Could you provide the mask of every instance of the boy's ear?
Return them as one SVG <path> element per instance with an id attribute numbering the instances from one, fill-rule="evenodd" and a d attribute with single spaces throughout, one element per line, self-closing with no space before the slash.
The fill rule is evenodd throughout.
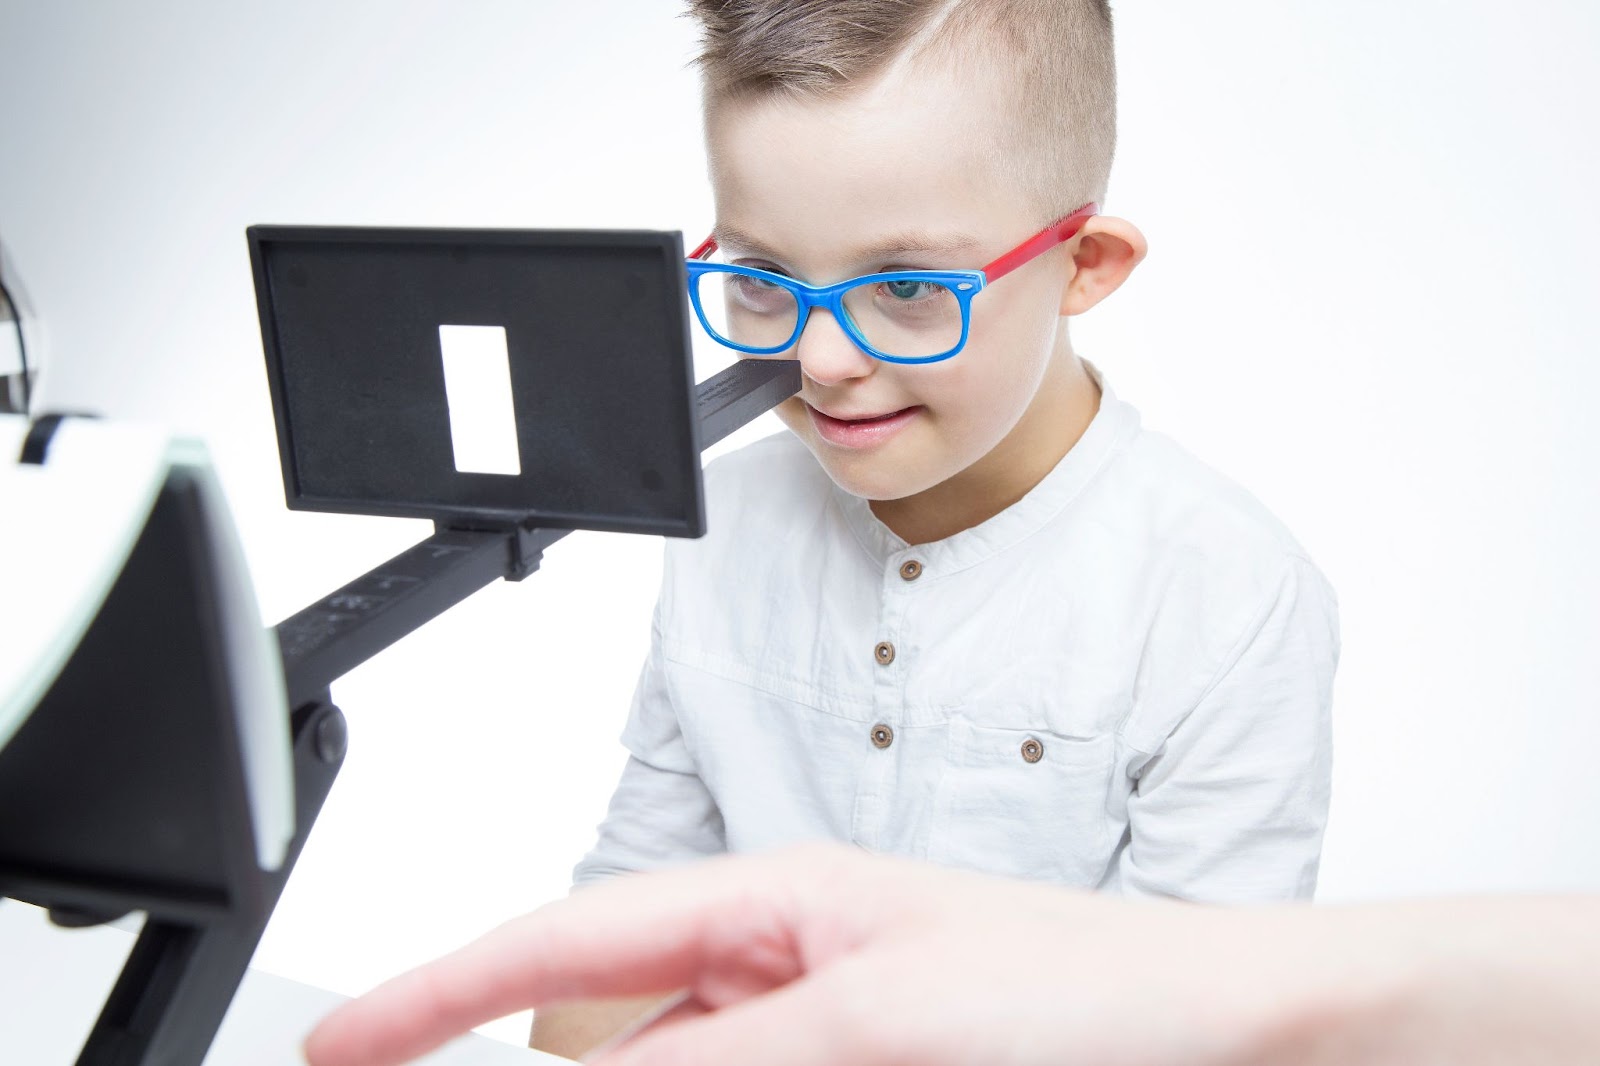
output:
<path id="1" fill-rule="evenodd" d="M 1116 217 L 1095 215 L 1084 225 L 1073 246 L 1074 271 L 1063 291 L 1060 309 L 1061 315 L 1076 315 L 1085 312 L 1117 289 L 1146 255 L 1147 243 L 1142 233 L 1132 223 Z"/>

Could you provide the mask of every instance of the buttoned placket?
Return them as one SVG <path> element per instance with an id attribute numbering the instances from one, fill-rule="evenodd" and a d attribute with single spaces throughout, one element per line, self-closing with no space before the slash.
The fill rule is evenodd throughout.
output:
<path id="1" fill-rule="evenodd" d="M 880 581 L 879 616 L 872 643 L 860 651 L 872 660 L 872 719 L 862 731 L 861 742 L 867 750 L 857 788 L 852 820 L 852 840 L 859 845 L 874 852 L 882 849 L 884 828 L 895 812 L 894 800 L 905 766 L 907 737 L 903 728 L 906 672 L 914 666 L 908 647 L 908 624 L 915 595 L 925 568 L 914 548 L 891 555 L 884 564 Z"/>

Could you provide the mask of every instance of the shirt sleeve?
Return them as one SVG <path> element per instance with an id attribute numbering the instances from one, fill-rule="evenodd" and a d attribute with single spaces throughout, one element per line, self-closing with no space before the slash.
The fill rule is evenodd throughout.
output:
<path id="1" fill-rule="evenodd" d="M 1336 599 L 1322 575 L 1305 559 L 1295 559 L 1193 708 L 1170 732 L 1157 752 L 1138 766 L 1129 806 L 1129 845 L 1120 856 L 1120 880 L 1123 892 L 1227 904 L 1310 898 L 1314 891 L 1331 787 L 1331 697 L 1339 646 Z"/>
<path id="2" fill-rule="evenodd" d="M 640 675 L 622 740 L 630 755 L 599 831 L 597 844 L 573 871 L 575 887 L 624 873 L 658 869 L 726 851 L 724 824 L 715 800 L 696 771 L 694 760 L 684 741 L 667 682 L 661 644 L 661 612 L 659 605 L 652 631 L 651 648 Z"/>

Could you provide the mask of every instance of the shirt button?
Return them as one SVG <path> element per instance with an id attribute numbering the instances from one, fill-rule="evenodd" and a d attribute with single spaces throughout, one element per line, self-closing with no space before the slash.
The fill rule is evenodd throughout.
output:
<path id="1" fill-rule="evenodd" d="M 893 743 L 894 735 L 893 730 L 885 724 L 878 724 L 873 727 L 870 734 L 873 745 L 880 749 L 887 749 Z"/>
<path id="2" fill-rule="evenodd" d="M 918 560 L 908 560 L 901 565 L 899 573 L 903 580 L 908 582 L 914 581 L 922 575 L 923 571 L 923 566 Z"/>
<path id="3" fill-rule="evenodd" d="M 1021 748 L 1022 757 L 1028 764 L 1037 763 L 1042 759 L 1044 752 L 1043 744 L 1036 739 L 1030 737 L 1022 743 Z"/>
<path id="4" fill-rule="evenodd" d="M 895 659 L 895 649 L 892 643 L 883 640 L 875 646 L 874 652 L 877 663 L 884 666 L 890 665 Z"/>

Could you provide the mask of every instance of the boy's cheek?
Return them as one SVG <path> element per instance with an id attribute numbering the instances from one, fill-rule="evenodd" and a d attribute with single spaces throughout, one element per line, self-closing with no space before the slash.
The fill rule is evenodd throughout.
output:
<path id="1" fill-rule="evenodd" d="M 983 350 L 970 348 L 950 360 L 919 369 L 926 371 L 915 383 L 912 392 L 938 423 L 960 424 L 968 421 L 989 406 L 996 382 L 994 376 L 1001 368 L 996 366 L 993 355 Z"/>
<path id="2" fill-rule="evenodd" d="M 804 401 L 798 396 L 793 396 L 778 405 L 775 411 L 781 421 L 794 432 L 801 433 L 803 429 L 809 428 L 809 418 Z"/>

